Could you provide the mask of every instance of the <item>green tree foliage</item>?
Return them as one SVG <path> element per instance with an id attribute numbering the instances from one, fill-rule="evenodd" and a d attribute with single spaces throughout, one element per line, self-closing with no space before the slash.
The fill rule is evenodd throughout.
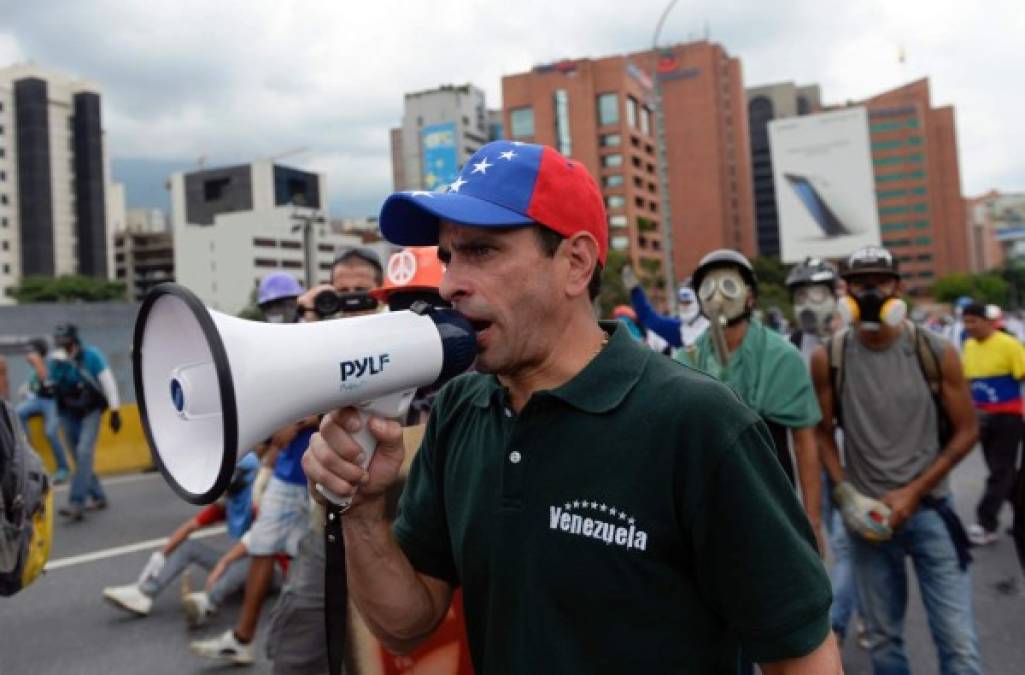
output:
<path id="1" fill-rule="evenodd" d="M 34 276 L 24 277 L 20 286 L 13 291 L 14 298 L 20 303 L 48 303 L 81 301 L 92 302 L 123 300 L 127 299 L 125 286 L 123 282 L 80 276 L 65 275 L 57 277 Z"/>
<path id="2" fill-rule="evenodd" d="M 1010 285 L 1000 271 L 992 271 L 980 274 L 972 274 L 956 273 L 948 275 L 936 281 L 932 288 L 933 296 L 941 302 L 952 302 L 962 296 L 968 296 L 979 302 L 1006 306 L 1009 298 Z"/>
<path id="3" fill-rule="evenodd" d="M 257 303 L 258 295 L 258 288 L 254 287 L 251 291 L 247 305 L 239 312 L 238 317 L 244 319 L 255 321 L 264 321 L 264 316 Z"/>
<path id="4" fill-rule="evenodd" d="M 789 269 L 778 258 L 766 256 L 759 256 L 750 260 L 753 266 L 759 282 L 759 292 L 758 305 L 764 312 L 773 306 L 779 307 L 790 320 L 794 320 L 792 305 L 789 292 L 785 285 L 785 280 Z"/>
<path id="5" fill-rule="evenodd" d="M 627 258 L 624 252 L 609 249 L 607 256 L 606 264 L 602 273 L 602 279 L 601 290 L 597 301 L 599 316 L 603 318 L 611 316 L 614 307 L 621 304 L 629 304 L 629 296 L 622 282 L 621 275 L 622 268 L 627 262 Z"/>

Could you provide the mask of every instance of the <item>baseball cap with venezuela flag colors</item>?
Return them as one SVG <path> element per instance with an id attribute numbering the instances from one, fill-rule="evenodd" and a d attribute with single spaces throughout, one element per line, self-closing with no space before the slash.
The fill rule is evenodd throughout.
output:
<path id="1" fill-rule="evenodd" d="M 443 192 L 411 191 L 392 194 L 384 203 L 379 220 L 382 233 L 389 242 L 405 246 L 425 246 L 438 244 L 440 219 L 474 227 L 515 227 L 537 223 L 564 236 L 589 231 L 597 240 L 600 265 L 605 266 L 608 246 L 608 226 L 602 195 L 595 181 L 581 162 L 567 158 L 548 146 L 506 141 L 495 141 L 484 146 L 473 155 L 454 182 Z"/>

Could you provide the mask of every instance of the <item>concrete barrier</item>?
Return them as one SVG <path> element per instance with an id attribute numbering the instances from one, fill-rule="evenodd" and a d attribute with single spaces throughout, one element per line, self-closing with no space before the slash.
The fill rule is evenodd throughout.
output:
<path id="1" fill-rule="evenodd" d="M 147 470 L 154 467 L 149 447 L 145 439 L 137 405 L 133 403 L 121 405 L 122 428 L 118 434 L 114 434 L 109 427 L 109 412 L 105 413 L 100 428 L 97 444 L 94 469 L 97 474 L 102 476 Z M 43 432 L 42 417 L 36 416 L 30 420 L 28 432 L 30 442 L 40 455 L 47 469 L 52 473 L 56 468 L 51 448 Z M 73 459 L 69 457 L 69 462 L 73 463 Z"/>

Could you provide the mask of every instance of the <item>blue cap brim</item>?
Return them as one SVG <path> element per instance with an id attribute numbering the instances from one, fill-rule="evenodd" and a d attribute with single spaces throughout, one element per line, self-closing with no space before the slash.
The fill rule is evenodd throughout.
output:
<path id="1" fill-rule="evenodd" d="M 385 239 L 392 243 L 403 246 L 425 246 L 438 244 L 440 219 L 447 220 L 458 224 L 477 227 L 512 227 L 528 225 L 534 222 L 531 217 L 481 199 L 457 193 L 423 192 L 410 193 L 402 192 L 393 194 L 386 199 L 379 217 L 380 230 Z"/>

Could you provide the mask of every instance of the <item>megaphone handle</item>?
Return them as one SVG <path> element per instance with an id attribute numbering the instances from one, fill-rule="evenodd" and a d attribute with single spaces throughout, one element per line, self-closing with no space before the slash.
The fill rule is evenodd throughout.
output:
<path id="1" fill-rule="evenodd" d="M 408 410 L 416 391 L 414 388 L 389 395 L 357 406 L 360 417 L 361 427 L 359 431 L 350 435 L 362 448 L 365 459 L 361 466 L 365 471 L 371 462 L 378 442 L 369 429 L 369 420 L 372 415 L 395 419 L 402 419 Z M 344 497 L 338 495 L 318 484 L 316 488 L 319 493 L 332 503 L 344 510 L 351 506 L 352 496 Z"/>
<path id="2" fill-rule="evenodd" d="M 366 460 L 360 465 L 366 471 L 376 449 L 377 441 L 370 431 L 368 425 L 371 413 L 361 408 L 359 414 L 362 425 L 359 431 L 351 434 L 352 437 L 362 449 Z M 318 492 L 331 502 L 345 510 L 351 505 L 352 496 L 344 497 L 338 495 L 317 483 L 316 488 Z"/>

